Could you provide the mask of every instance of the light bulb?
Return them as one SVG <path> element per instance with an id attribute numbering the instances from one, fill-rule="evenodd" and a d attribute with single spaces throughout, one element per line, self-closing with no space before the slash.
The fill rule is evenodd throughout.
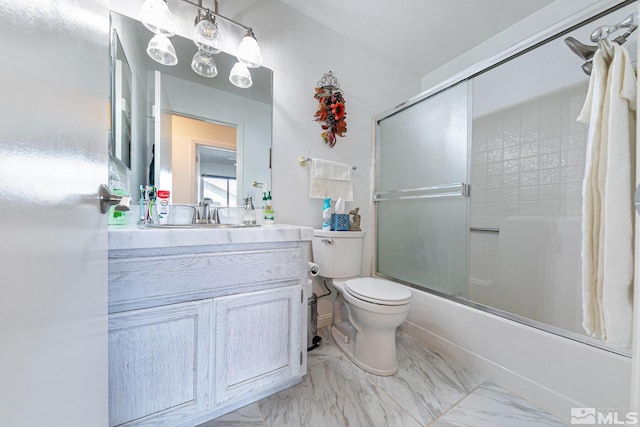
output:
<path id="1" fill-rule="evenodd" d="M 143 25 L 156 34 L 168 37 L 175 35 L 175 22 L 166 2 L 162 0 L 145 0 L 139 12 Z"/>
<path id="2" fill-rule="evenodd" d="M 250 29 L 239 45 L 237 52 L 237 59 L 248 67 L 253 68 L 258 68 L 262 66 L 263 60 L 260 49 L 253 33 Z"/>
<path id="3" fill-rule="evenodd" d="M 238 61 L 232 68 L 230 73 L 229 80 L 232 84 L 240 88 L 249 88 L 252 84 L 252 80 L 251 75 L 246 65 Z"/>
<path id="4" fill-rule="evenodd" d="M 147 54 L 156 61 L 164 65 L 172 66 L 177 64 L 178 60 L 175 49 L 170 40 L 166 37 L 162 35 L 155 35 L 150 41 L 147 48 Z"/>
<path id="5" fill-rule="evenodd" d="M 212 54 L 216 54 L 222 52 L 222 39 L 220 33 L 216 24 L 208 19 L 205 18 L 200 20 L 195 27 L 193 39 L 195 45 L 200 49 Z"/>
<path id="6" fill-rule="evenodd" d="M 192 61 L 191 66 L 194 72 L 202 76 L 207 78 L 211 78 L 215 77 L 218 73 L 216 65 L 212 55 L 202 50 L 198 50 L 194 55 Z"/>

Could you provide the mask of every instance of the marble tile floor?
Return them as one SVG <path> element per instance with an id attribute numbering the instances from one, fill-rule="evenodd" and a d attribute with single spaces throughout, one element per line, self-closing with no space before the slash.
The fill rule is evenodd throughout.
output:
<path id="1" fill-rule="evenodd" d="M 553 427 L 566 425 L 562 421 L 503 389 L 483 381 L 480 377 L 430 350 L 410 337 L 401 333 L 397 334 L 399 373 L 390 377 L 381 377 L 367 373 L 354 365 L 331 343 L 327 328 L 320 331 L 323 341 L 320 347 L 308 353 L 308 375 L 303 383 L 204 424 L 197 427 L 373 427 L 381 426 L 416 427 L 424 426 L 445 427 Z"/>

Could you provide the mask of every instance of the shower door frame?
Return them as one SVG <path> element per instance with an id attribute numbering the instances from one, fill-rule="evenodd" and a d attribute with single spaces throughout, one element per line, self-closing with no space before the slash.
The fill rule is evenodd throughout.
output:
<path id="1" fill-rule="evenodd" d="M 473 132 L 472 121 L 472 102 L 473 78 L 509 61 L 529 52 L 546 43 L 561 37 L 610 13 L 636 2 L 640 5 L 640 0 L 625 0 L 613 5 L 592 5 L 576 15 L 569 17 L 539 33 L 518 43 L 498 54 L 479 62 L 437 85 L 402 103 L 393 108 L 374 117 L 374 179 L 371 186 L 373 219 L 372 224 L 374 236 L 372 240 L 372 275 L 395 281 L 421 291 L 426 292 L 487 313 L 613 353 L 630 358 L 635 354 L 634 361 L 640 357 L 640 314 L 637 309 L 640 305 L 640 292 L 635 292 L 634 325 L 636 325 L 632 349 L 622 349 L 609 347 L 594 338 L 478 303 L 450 295 L 379 273 L 377 263 L 377 202 L 381 200 L 376 194 L 379 187 L 379 172 L 380 150 L 378 126 L 381 121 L 422 101 L 465 81 L 468 83 L 467 102 L 468 129 L 467 136 L 467 179 L 470 179 L 470 159 L 468 155 L 470 151 Z M 634 400 L 640 400 L 640 379 L 638 384 L 634 384 L 633 389 L 637 396 Z M 639 282 L 633 288 L 640 290 L 640 280 L 637 273 L 634 279 Z M 638 228 L 636 226 L 636 245 L 640 246 Z M 467 204 L 467 230 L 469 227 L 469 204 Z M 467 287 L 468 285 L 468 263 L 469 255 L 467 250 Z M 640 373 L 640 361 L 637 361 L 637 368 L 636 372 Z M 638 264 L 638 256 L 636 256 L 633 263 Z"/>

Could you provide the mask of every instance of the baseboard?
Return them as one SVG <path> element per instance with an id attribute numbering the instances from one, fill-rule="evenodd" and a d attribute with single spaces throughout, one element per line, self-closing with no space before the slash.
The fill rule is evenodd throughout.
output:
<path id="1" fill-rule="evenodd" d="M 470 350 L 452 342 L 409 321 L 405 321 L 401 326 L 401 331 L 427 346 L 431 349 L 444 355 L 468 369 L 478 374 L 487 381 L 495 384 L 531 402 L 537 406 L 556 416 L 568 424 L 570 420 L 570 412 L 567 408 L 578 407 L 585 406 L 540 384 L 479 355 Z"/>
<path id="2" fill-rule="evenodd" d="M 332 322 L 332 313 L 325 313 L 327 314 L 319 315 L 318 318 L 317 325 L 318 329 L 330 326 Z"/>

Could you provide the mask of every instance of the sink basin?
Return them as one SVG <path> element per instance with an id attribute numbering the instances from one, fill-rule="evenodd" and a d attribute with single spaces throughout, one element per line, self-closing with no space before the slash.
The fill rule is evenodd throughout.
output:
<path id="1" fill-rule="evenodd" d="M 257 224 L 222 224 L 216 223 L 214 224 L 147 224 L 146 227 L 151 228 L 160 228 L 183 229 L 204 229 L 227 228 L 238 228 L 261 227 Z"/>

